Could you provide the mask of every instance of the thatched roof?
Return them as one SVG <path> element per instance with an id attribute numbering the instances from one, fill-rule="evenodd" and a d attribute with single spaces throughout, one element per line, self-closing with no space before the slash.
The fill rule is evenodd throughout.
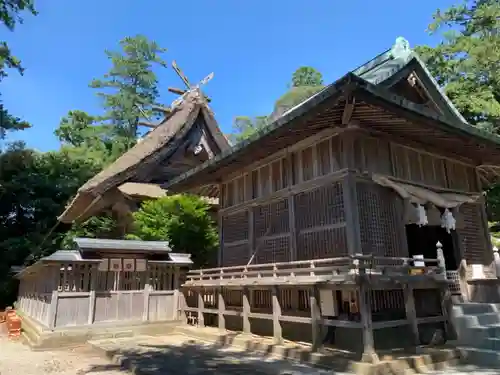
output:
<path id="1" fill-rule="evenodd" d="M 69 223 L 78 220 L 83 220 L 102 210 L 106 205 L 102 195 L 117 194 L 116 188 L 123 187 L 123 185 L 136 177 L 137 173 L 145 167 L 150 167 L 168 157 L 170 153 L 174 151 L 187 134 L 199 116 L 203 116 L 207 128 L 214 142 L 218 149 L 217 154 L 230 148 L 229 142 L 220 130 L 216 121 L 203 95 L 199 89 L 195 89 L 185 94 L 172 105 L 171 112 L 164 122 L 155 128 L 133 147 L 110 165 L 84 184 L 78 191 L 76 196 L 59 218 L 60 221 Z M 145 192 L 138 192 L 136 184 L 135 189 L 135 195 L 149 197 L 151 192 L 154 188 L 145 185 Z"/>

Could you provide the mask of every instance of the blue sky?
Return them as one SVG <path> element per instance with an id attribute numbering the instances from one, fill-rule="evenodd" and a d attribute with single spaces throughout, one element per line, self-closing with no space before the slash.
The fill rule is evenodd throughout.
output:
<path id="1" fill-rule="evenodd" d="M 103 50 L 116 48 L 121 38 L 142 33 L 169 50 L 163 57 L 169 62 L 175 59 L 191 81 L 198 81 L 213 71 L 216 77 L 204 89 L 212 98 L 212 107 L 223 132 L 230 132 L 233 117 L 240 115 L 265 115 L 271 112 L 275 100 L 285 92 L 293 71 L 300 66 L 312 66 L 323 73 L 325 81 L 329 83 L 390 47 L 398 36 L 404 36 L 412 45 L 436 42 L 424 32 L 436 8 L 446 8 L 457 1 L 451 0 L 423 0 L 416 2 L 389 0 L 378 1 L 364 0 L 337 1 L 261 0 L 246 1 L 228 0 L 200 0 L 182 1 L 147 0 L 36 0 L 39 16 L 29 18 L 12 33 L 0 32 L 0 38 L 9 42 L 14 53 L 21 58 L 27 70 L 23 78 L 14 73 L 1 84 L 2 100 L 8 110 L 33 124 L 32 129 L 9 136 L 10 140 L 22 139 L 30 146 L 43 151 L 57 149 L 60 145 L 52 133 L 68 110 L 79 109 L 96 115 L 100 110 L 99 100 L 88 86 L 91 79 L 102 76 L 110 66 Z M 166 91 L 168 86 L 183 86 L 170 67 L 158 72 L 162 93 L 162 102 L 168 104 L 175 98 Z"/>

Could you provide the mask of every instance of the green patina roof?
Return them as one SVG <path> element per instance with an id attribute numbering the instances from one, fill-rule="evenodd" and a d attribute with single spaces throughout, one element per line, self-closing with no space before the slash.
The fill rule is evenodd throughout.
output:
<path id="1" fill-rule="evenodd" d="M 448 112 L 450 119 L 456 119 L 464 123 L 467 123 L 463 117 L 443 91 L 417 53 L 411 49 L 408 41 L 402 37 L 398 37 L 392 48 L 386 51 L 353 71 L 354 74 L 373 84 L 386 87 L 395 82 L 390 80 L 412 62 L 420 69 L 423 74 L 418 77 L 426 84 L 426 88 L 430 91 L 429 93 L 436 102 L 442 102 L 445 108 L 442 108 L 444 112 Z"/>

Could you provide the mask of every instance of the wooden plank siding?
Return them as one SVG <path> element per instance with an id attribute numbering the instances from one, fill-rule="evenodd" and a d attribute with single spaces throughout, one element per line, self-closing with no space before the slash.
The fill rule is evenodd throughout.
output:
<path id="1" fill-rule="evenodd" d="M 345 183 L 342 171 L 359 175 L 374 173 L 389 175 L 402 182 L 409 182 L 438 191 L 455 192 L 479 192 L 474 165 L 423 150 L 417 150 L 388 140 L 353 131 L 308 141 L 285 153 L 281 150 L 276 155 L 243 168 L 241 172 L 228 177 L 221 185 L 221 226 L 224 234 L 221 239 L 222 266 L 245 265 L 255 252 L 253 263 L 277 262 L 347 255 L 348 242 L 355 239 L 347 239 L 344 194 L 345 187 L 354 190 L 353 182 Z M 396 193 L 373 184 L 358 181 L 355 200 L 361 208 L 360 217 L 355 215 L 356 225 L 360 225 L 361 248 L 354 251 L 400 256 L 407 256 L 404 229 L 401 225 L 402 203 Z M 477 241 L 464 246 L 464 256 L 472 259 L 478 255 L 469 254 L 472 249 L 481 247 L 486 241 L 468 234 L 469 241 Z M 476 208 L 467 208 L 466 204 L 462 211 L 467 221 L 477 221 Z M 367 219 L 379 223 L 380 228 L 375 231 L 367 226 Z M 368 245 L 368 238 L 375 237 Z M 476 222 L 480 226 L 484 230 L 482 222 Z"/>
<path id="2" fill-rule="evenodd" d="M 21 279 L 18 297 L 18 309 L 28 316 L 49 329 L 113 322 L 165 321 L 178 319 L 180 306 L 178 289 L 181 281 L 179 270 L 174 267 L 149 264 L 146 272 L 108 271 L 98 271 L 96 264 L 61 263 L 45 267 L 35 274 Z"/>

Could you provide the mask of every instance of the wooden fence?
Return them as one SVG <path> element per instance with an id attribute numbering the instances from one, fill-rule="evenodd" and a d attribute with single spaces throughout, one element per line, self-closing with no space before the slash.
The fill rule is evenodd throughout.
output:
<path id="1" fill-rule="evenodd" d="M 43 293 L 36 295 L 30 295 L 22 296 L 19 301 L 19 309 L 32 319 L 51 329 L 56 328 L 88 325 L 111 322 L 168 321 L 178 319 L 178 292 L 174 290 L 159 291 L 147 290 L 138 291 L 78 292 L 63 292 L 55 291 L 51 293 Z"/>

